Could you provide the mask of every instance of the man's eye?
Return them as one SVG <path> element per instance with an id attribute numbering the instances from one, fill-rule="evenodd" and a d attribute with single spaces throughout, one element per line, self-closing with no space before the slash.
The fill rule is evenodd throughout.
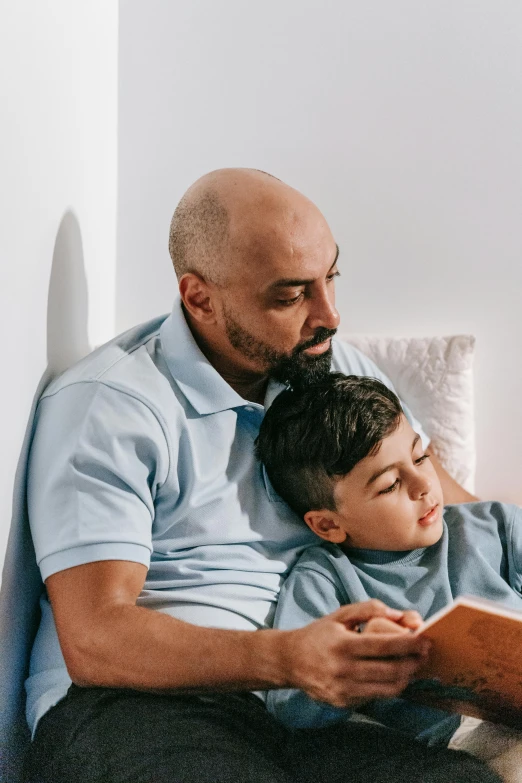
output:
<path id="1" fill-rule="evenodd" d="M 336 277 L 340 277 L 340 273 L 337 269 L 336 271 L 329 274 L 326 279 L 329 283 L 331 281 Z"/>
<path id="2" fill-rule="evenodd" d="M 419 458 L 415 460 L 415 464 L 418 465 L 419 465 L 427 459 L 431 458 L 430 457 L 430 454 L 426 453 Z"/>
<path id="3" fill-rule="evenodd" d="M 277 300 L 279 305 L 286 306 L 290 306 L 296 303 L 302 298 L 303 294 L 303 291 L 296 296 L 292 298 L 288 299 L 281 299 Z"/>
<path id="4" fill-rule="evenodd" d="M 379 494 L 385 494 L 393 492 L 397 487 L 399 484 L 399 479 L 397 478 L 393 484 L 387 488 L 383 490 L 380 491 Z"/>

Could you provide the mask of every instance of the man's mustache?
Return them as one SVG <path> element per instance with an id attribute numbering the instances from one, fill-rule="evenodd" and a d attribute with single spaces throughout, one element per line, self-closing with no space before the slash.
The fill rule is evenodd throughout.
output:
<path id="1" fill-rule="evenodd" d="M 324 342 L 328 339 L 336 334 L 337 329 L 328 329 L 321 326 L 316 332 L 313 338 L 305 342 L 298 345 L 293 351 L 293 355 L 296 355 L 307 349 Z"/>

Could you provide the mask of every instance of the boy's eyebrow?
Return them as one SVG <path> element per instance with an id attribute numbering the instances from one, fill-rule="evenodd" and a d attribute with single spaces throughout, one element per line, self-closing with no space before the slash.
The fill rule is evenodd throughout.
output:
<path id="1" fill-rule="evenodd" d="M 375 480 L 388 471 L 396 467 L 398 463 L 393 463 L 376 472 L 371 476 L 366 485 L 368 486 L 375 481 Z M 417 434 L 414 439 L 412 445 L 412 451 L 413 451 L 417 443 L 420 439 L 420 436 Z"/>
<path id="2" fill-rule="evenodd" d="M 271 289 L 275 289 L 289 287 L 293 287 L 302 286 L 313 283 L 315 279 L 282 279 L 275 282 L 268 287 Z M 339 255 L 339 247 L 336 243 L 336 253 L 335 258 L 329 270 L 328 269 L 329 273 L 337 263 Z"/>

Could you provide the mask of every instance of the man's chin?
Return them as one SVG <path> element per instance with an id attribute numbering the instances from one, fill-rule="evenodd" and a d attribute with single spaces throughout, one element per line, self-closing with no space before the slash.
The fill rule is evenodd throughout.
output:
<path id="1" fill-rule="evenodd" d="M 269 370 L 269 376 L 278 382 L 286 384 L 294 388 L 309 385 L 319 381 L 327 377 L 331 370 L 332 350 L 331 344 L 327 351 L 319 355 L 309 355 L 302 352 L 287 358 L 281 360 Z"/>

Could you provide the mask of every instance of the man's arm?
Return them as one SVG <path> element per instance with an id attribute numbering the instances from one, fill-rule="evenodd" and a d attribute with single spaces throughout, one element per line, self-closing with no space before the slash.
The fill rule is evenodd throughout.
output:
<path id="1" fill-rule="evenodd" d="M 404 689 L 425 653 L 423 640 L 401 635 L 360 634 L 357 627 L 373 617 L 387 617 L 400 623 L 403 614 L 374 601 L 343 607 L 333 614 L 295 631 L 264 630 L 255 632 L 213 629 L 194 626 L 160 612 L 136 606 L 136 600 L 144 584 L 147 569 L 142 565 L 126 561 L 102 561 L 73 567 L 50 576 L 46 583 L 67 668 L 74 683 L 85 686 L 123 687 L 146 690 L 197 689 L 204 688 L 238 690 L 284 687 L 301 688 L 314 698 L 339 706 L 346 706 L 373 698 L 394 696 Z"/>
<path id="2" fill-rule="evenodd" d="M 430 458 L 438 476 L 442 487 L 443 493 L 444 504 L 451 504 L 472 502 L 480 500 L 477 497 L 469 493 L 452 478 L 442 466 L 433 451 L 430 444 L 427 451 L 430 455 Z"/>

